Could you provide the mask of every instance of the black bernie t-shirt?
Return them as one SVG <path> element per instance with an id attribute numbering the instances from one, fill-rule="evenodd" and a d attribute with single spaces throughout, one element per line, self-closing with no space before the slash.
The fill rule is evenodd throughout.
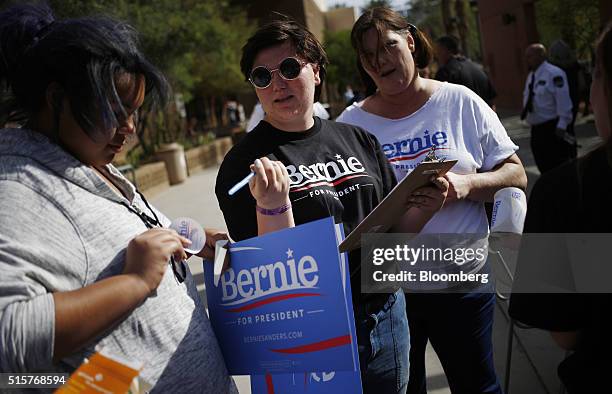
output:
<path id="1" fill-rule="evenodd" d="M 343 223 L 345 234 L 349 234 L 382 200 L 397 183 L 395 176 L 375 137 L 358 127 L 314 117 L 314 126 L 303 132 L 288 132 L 277 129 L 264 120 L 227 153 L 217 176 L 215 191 L 231 237 L 237 241 L 257 236 L 256 203 L 247 185 L 232 196 L 228 196 L 228 190 L 247 175 L 254 160 L 265 156 L 272 160 L 281 161 L 287 168 L 290 179 L 290 197 L 294 219 L 297 225 L 332 216 L 336 223 Z M 360 250 L 349 253 L 349 261 L 354 300 L 360 292 Z"/>
<path id="2" fill-rule="evenodd" d="M 597 392 L 609 384 L 607 376 L 612 365 L 609 356 L 612 351 L 612 294 L 565 293 L 561 294 L 512 294 L 509 312 L 514 319 L 532 326 L 552 331 L 579 331 L 579 341 L 575 352 L 559 366 L 559 374 L 569 393 Z M 524 233 L 612 233 L 612 157 L 604 146 L 583 157 L 561 166 L 543 175 L 535 184 L 529 200 Z M 572 273 L 569 257 L 556 262 L 556 269 Z M 601 265 L 612 264 L 610 256 L 602 256 Z M 538 263 L 529 260 L 528 264 Z"/>

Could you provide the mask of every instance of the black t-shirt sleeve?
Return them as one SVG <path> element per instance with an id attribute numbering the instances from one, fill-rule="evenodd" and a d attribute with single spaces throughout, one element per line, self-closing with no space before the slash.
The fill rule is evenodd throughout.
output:
<path id="1" fill-rule="evenodd" d="M 583 321 L 585 294 L 567 293 L 513 293 L 510 300 L 509 314 L 516 320 L 531 326 L 552 331 L 574 331 L 579 329 Z M 576 204 L 575 193 L 562 193 L 563 190 L 577 190 L 575 171 L 570 166 L 562 177 L 559 171 L 545 175 L 536 182 L 529 198 L 528 209 L 524 230 L 524 234 L 534 233 L 560 233 L 569 230 L 565 221 L 569 218 L 560 215 L 560 206 L 568 207 L 572 204 Z M 571 266 L 569 260 L 552 261 L 554 271 L 563 270 L 563 272 L 550 273 L 552 275 L 571 275 Z M 516 271 L 515 281 L 521 280 L 520 275 L 522 271 L 533 272 L 529 270 L 521 270 L 521 264 L 548 264 L 552 262 L 533 261 L 526 258 L 521 252 Z M 564 238 L 559 234 L 559 242 Z M 565 246 L 560 243 L 559 247 Z M 569 187 L 575 185 L 574 189 Z"/>
<path id="2" fill-rule="evenodd" d="M 238 149 L 233 148 L 226 156 L 219 170 L 216 181 L 215 190 L 218 202 L 224 217 L 230 236 L 234 241 L 238 241 L 256 236 L 257 232 L 255 205 L 255 201 L 250 192 L 248 184 L 230 197 L 228 194 L 229 189 L 246 176 L 249 172 L 250 161 L 246 158 L 241 158 Z"/>

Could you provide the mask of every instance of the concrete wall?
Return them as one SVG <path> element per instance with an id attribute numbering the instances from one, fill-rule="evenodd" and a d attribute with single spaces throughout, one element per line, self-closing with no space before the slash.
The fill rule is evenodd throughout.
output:
<path id="1" fill-rule="evenodd" d="M 233 146 L 231 137 L 223 137 L 225 138 L 220 138 L 211 143 L 190 149 L 185 152 L 186 161 L 189 174 L 199 171 L 207 167 L 213 166 L 221 163 L 226 154 L 231 148 Z"/>
<path id="2" fill-rule="evenodd" d="M 293 0 L 289 1 L 283 0 L 255 0 L 250 2 L 247 12 L 249 18 L 257 21 L 260 26 L 277 19 L 279 17 L 273 13 L 278 12 L 282 14 L 287 15 L 294 19 L 301 24 L 306 25 L 305 13 L 303 0 Z"/>
<path id="3" fill-rule="evenodd" d="M 215 144 L 207 144 L 205 145 L 190 149 L 185 152 L 185 155 L 188 171 L 190 175 L 204 168 L 211 166 L 216 163 L 216 148 Z"/>
<path id="4" fill-rule="evenodd" d="M 357 9 L 354 7 L 348 7 L 346 8 L 339 8 L 330 10 L 325 13 L 326 29 L 333 32 L 344 30 L 350 30 L 357 19 Z"/>
<path id="5" fill-rule="evenodd" d="M 325 19 L 325 14 L 315 1 L 316 0 L 302 0 L 303 2 L 304 17 L 306 22 L 305 25 L 321 43 L 324 41 Z M 299 1 L 295 1 L 296 3 Z"/>
<path id="6" fill-rule="evenodd" d="M 531 43 L 538 42 L 538 35 L 535 20 L 535 10 L 533 0 L 511 0 L 499 1 L 479 0 L 478 3 L 483 52 L 483 61 L 489 72 L 493 83 L 498 93 L 496 101 L 497 106 L 510 109 L 520 110 L 522 106 L 522 92 L 528 71 L 524 59 L 524 50 Z"/>
<path id="7" fill-rule="evenodd" d="M 325 29 L 336 31 L 346 29 L 351 29 L 353 24 L 357 18 L 357 9 L 353 7 L 335 9 L 327 11 L 320 5 L 318 0 L 293 0 L 289 1 L 277 0 L 252 0 L 249 5 L 247 12 L 249 18 L 257 21 L 260 26 L 278 18 L 273 12 L 278 12 L 289 16 L 305 26 L 312 32 L 319 41 L 323 42 L 324 34 Z"/>
<path id="8" fill-rule="evenodd" d="M 185 152 L 186 161 L 189 175 L 208 167 L 220 164 L 227 153 L 233 145 L 231 137 L 223 137 L 205 145 L 190 149 Z M 141 166 L 135 170 L 136 183 L 139 190 L 148 198 L 156 195 L 170 187 L 169 181 L 165 164 L 162 162 L 156 162 L 147 164 Z"/>
<path id="9" fill-rule="evenodd" d="M 163 162 L 153 162 L 155 163 L 146 164 L 141 166 L 135 170 L 137 187 L 148 199 L 169 187 L 169 182 L 165 165 Z"/>

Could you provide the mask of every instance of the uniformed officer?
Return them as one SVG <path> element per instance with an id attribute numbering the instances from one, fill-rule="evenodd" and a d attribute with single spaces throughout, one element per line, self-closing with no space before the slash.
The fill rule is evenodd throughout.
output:
<path id="1" fill-rule="evenodd" d="M 435 54 L 439 67 L 435 77 L 436 80 L 449 82 L 462 85 L 467 87 L 479 95 L 488 104 L 494 108 L 493 101 L 497 94 L 489 78 L 480 65 L 461 55 L 459 49 L 459 43 L 456 37 L 450 36 L 442 36 L 435 41 Z"/>
<path id="2" fill-rule="evenodd" d="M 546 61 L 546 48 L 541 44 L 537 43 L 529 46 L 525 53 L 526 62 L 530 70 L 525 85 L 523 97 L 523 110 L 520 119 L 526 119 L 531 126 L 531 147 L 539 172 L 543 173 L 576 156 L 576 146 L 575 137 L 569 127 L 573 117 L 571 100 L 566 75 L 564 71 Z"/>

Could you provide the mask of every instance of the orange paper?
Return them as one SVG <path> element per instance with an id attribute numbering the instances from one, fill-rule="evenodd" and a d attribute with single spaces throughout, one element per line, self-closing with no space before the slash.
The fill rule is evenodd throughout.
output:
<path id="1" fill-rule="evenodd" d="M 95 393 L 127 393 L 133 380 L 138 376 L 139 370 L 135 369 L 120 362 L 109 356 L 104 355 L 99 352 L 91 357 L 88 362 L 83 363 L 70 377 L 67 383 L 54 392 L 58 394 Z"/>

